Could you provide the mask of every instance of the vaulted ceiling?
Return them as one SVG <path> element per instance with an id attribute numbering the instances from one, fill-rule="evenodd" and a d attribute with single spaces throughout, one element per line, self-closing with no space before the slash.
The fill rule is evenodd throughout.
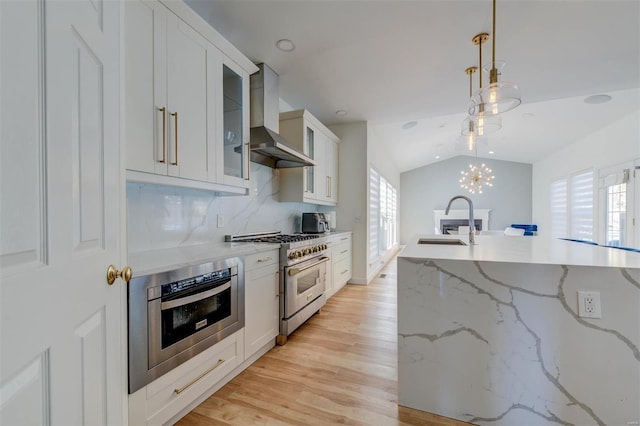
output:
<path id="1" fill-rule="evenodd" d="M 478 50 L 470 40 L 479 32 L 491 32 L 491 0 L 430 1 L 378 0 L 186 0 L 189 5 L 254 62 L 265 62 L 280 75 L 280 97 L 295 108 L 305 108 L 326 124 L 366 120 L 384 140 L 391 159 L 403 171 L 465 152 L 459 136 L 468 101 L 469 81 L 463 70 L 478 63 Z M 503 116 L 503 128 L 480 145 L 479 154 L 512 161 L 535 162 L 562 146 L 640 109 L 640 2 L 608 0 L 497 0 L 496 59 L 507 61 L 500 80 L 516 82 L 520 87 L 524 104 Z M 610 94 L 611 102 L 596 105 L 583 103 L 584 98 L 596 94 Z M 288 38 L 295 44 L 294 52 L 284 52 L 276 48 L 276 40 Z M 491 39 L 483 48 L 483 63 L 488 64 L 491 53 Z M 401 126 L 410 121 L 418 121 L 415 127 L 404 131 Z M 338 110 L 347 111 L 345 116 L 335 115 Z"/>

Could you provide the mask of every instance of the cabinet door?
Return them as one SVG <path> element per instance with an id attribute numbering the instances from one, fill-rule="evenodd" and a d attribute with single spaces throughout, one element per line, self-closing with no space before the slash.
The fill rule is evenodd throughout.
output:
<path id="1" fill-rule="evenodd" d="M 316 166 L 314 166 L 314 177 L 315 185 L 314 183 L 315 190 L 314 199 L 320 201 L 326 201 L 328 192 L 327 184 L 326 165 L 326 151 L 327 137 L 319 130 L 315 132 L 315 156 Z"/>
<path id="2" fill-rule="evenodd" d="M 328 138 L 326 145 L 326 157 L 325 161 L 326 167 L 326 172 L 327 200 L 335 204 L 338 200 L 338 144 Z"/>
<path id="3" fill-rule="evenodd" d="M 277 263 L 270 266 L 246 272 L 245 289 L 245 355 L 247 359 L 263 346 L 274 339 L 279 333 L 279 267 Z"/>
<path id="4" fill-rule="evenodd" d="M 219 65 L 219 80 L 216 85 L 223 95 L 219 99 L 218 105 L 216 141 L 218 156 L 218 181 L 224 184 L 248 188 L 249 183 L 249 76 L 236 63 L 224 58 Z"/>
<path id="5" fill-rule="evenodd" d="M 71 1 L 0 1 L 0 120 L 2 124 L 0 143 L 0 200 L 2 207 L 0 218 L 0 300 L 1 323 L 0 344 L 0 424 L 108 425 L 127 424 L 123 412 L 126 368 L 123 364 L 123 304 L 126 299 L 126 285 L 120 280 L 110 287 L 105 281 L 107 266 L 111 263 L 122 267 L 121 220 L 125 206 L 121 196 L 124 192 L 120 159 L 120 3 L 108 1 L 98 3 Z"/>
<path id="6" fill-rule="evenodd" d="M 167 130 L 167 158 L 169 162 L 169 175 L 203 181 L 209 180 L 208 142 L 207 134 L 209 117 L 207 111 L 208 90 L 214 90 L 207 86 L 207 57 L 209 49 L 214 49 L 211 44 L 192 28 L 170 12 L 167 19 Z"/>
<path id="7" fill-rule="evenodd" d="M 166 69 L 166 27 L 167 11 L 160 3 L 153 1 L 132 0 L 124 3 L 124 54 L 125 64 L 124 81 L 125 106 L 126 164 L 126 169 L 157 174 L 167 174 L 167 144 L 166 123 L 167 116 Z"/>

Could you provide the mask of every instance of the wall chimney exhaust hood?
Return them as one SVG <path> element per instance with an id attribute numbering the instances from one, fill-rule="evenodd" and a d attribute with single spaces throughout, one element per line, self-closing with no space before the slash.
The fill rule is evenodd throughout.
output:
<path id="1" fill-rule="evenodd" d="M 287 168 L 309 166 L 314 166 L 316 162 L 305 155 L 290 147 L 286 140 L 278 134 L 279 128 L 279 90 L 278 75 L 266 65 L 262 63 L 257 65 L 260 70 L 250 77 L 250 141 L 251 161 L 275 168 Z"/>

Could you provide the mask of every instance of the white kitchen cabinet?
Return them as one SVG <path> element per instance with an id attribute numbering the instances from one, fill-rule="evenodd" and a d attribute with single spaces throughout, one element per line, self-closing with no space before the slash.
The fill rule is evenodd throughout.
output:
<path id="1" fill-rule="evenodd" d="M 127 144 L 126 164 L 128 180 L 233 192 L 246 194 L 249 185 L 248 118 L 248 77 L 254 66 L 245 59 L 242 67 L 224 53 L 224 48 L 232 49 L 223 38 L 219 43 L 224 45 L 222 50 L 209 40 L 206 35 L 220 36 L 181 2 L 166 2 L 167 6 L 156 1 L 132 0 L 124 3 L 125 95 L 125 132 Z M 233 143 L 231 151 L 225 149 L 225 141 Z M 234 105 L 230 107 L 226 99 L 233 99 Z"/>
<path id="2" fill-rule="evenodd" d="M 327 297 L 330 297 L 342 288 L 349 280 L 352 276 L 352 233 L 339 233 L 328 237 L 327 244 L 330 250 L 331 264 L 331 268 L 327 270 Z"/>
<path id="3" fill-rule="evenodd" d="M 325 205 L 336 205 L 338 197 L 337 191 L 338 183 L 338 148 L 339 138 L 306 110 L 298 110 L 280 114 L 280 133 L 292 147 L 301 151 L 315 161 L 317 165 L 300 168 L 280 169 L 280 201 L 302 202 Z"/>
<path id="4" fill-rule="evenodd" d="M 245 358 L 249 358 L 267 344 L 275 345 L 275 339 L 279 331 L 279 249 L 270 251 L 262 252 L 245 258 Z"/>
<path id="5" fill-rule="evenodd" d="M 326 145 L 326 171 L 327 199 L 330 205 L 336 205 L 338 201 L 338 163 L 339 159 L 338 148 L 338 142 L 328 137 Z"/>
<path id="6" fill-rule="evenodd" d="M 216 384 L 220 382 L 233 372 L 235 368 L 243 362 L 244 352 L 243 330 L 240 330 L 182 364 L 138 391 L 129 396 L 129 425 L 160 425 L 172 423 L 195 405 L 212 394 L 217 388 Z"/>
<path id="7" fill-rule="evenodd" d="M 216 166 L 217 172 L 217 181 L 224 184 L 248 189 L 250 176 L 249 137 L 249 109 L 245 106 L 249 105 L 249 74 L 233 61 L 223 56 L 222 63 L 217 66 L 221 76 L 218 80 L 218 87 L 217 91 L 224 96 L 217 97 L 217 109 L 220 113 L 216 115 L 217 121 L 215 131 L 216 136 L 217 158 Z"/>

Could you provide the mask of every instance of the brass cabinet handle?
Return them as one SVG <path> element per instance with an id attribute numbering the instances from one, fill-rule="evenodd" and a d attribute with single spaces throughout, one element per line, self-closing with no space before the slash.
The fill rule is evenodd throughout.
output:
<path id="1" fill-rule="evenodd" d="M 348 252 L 348 249 L 346 249 L 342 251 L 339 253 L 343 254 Z"/>
<path id="2" fill-rule="evenodd" d="M 158 108 L 158 110 L 162 112 L 162 160 L 158 161 L 161 163 L 165 163 L 166 161 L 166 107 Z"/>
<path id="3" fill-rule="evenodd" d="M 276 298 L 280 297 L 279 287 L 280 285 L 280 270 L 276 271 Z"/>
<path id="4" fill-rule="evenodd" d="M 342 241 L 348 240 L 348 237 L 345 237 L 341 238 L 341 242 Z"/>
<path id="5" fill-rule="evenodd" d="M 348 269 L 343 271 L 342 270 L 341 275 L 347 273 L 348 271 Z"/>
<path id="6" fill-rule="evenodd" d="M 175 162 L 171 163 L 173 165 L 178 165 L 178 112 L 173 112 L 175 113 L 170 113 L 170 115 L 174 116 L 175 124 Z"/>
<path id="7" fill-rule="evenodd" d="M 272 260 L 272 257 L 264 257 L 266 258 L 261 258 L 257 259 L 257 261 L 258 263 L 267 262 Z"/>
<path id="8" fill-rule="evenodd" d="M 133 273 L 131 268 L 128 266 L 124 267 L 121 271 L 118 271 L 114 265 L 109 265 L 107 271 L 107 284 L 112 285 L 118 277 L 128 283 L 132 278 Z"/>
<path id="9" fill-rule="evenodd" d="M 331 176 L 327 176 L 327 197 L 331 197 Z"/>
<path id="10" fill-rule="evenodd" d="M 211 367 L 203 372 L 195 378 L 183 386 L 179 388 L 174 389 L 174 394 L 179 394 L 197 382 L 209 373 L 218 367 L 226 361 L 223 359 L 219 359 L 216 364 Z"/>

